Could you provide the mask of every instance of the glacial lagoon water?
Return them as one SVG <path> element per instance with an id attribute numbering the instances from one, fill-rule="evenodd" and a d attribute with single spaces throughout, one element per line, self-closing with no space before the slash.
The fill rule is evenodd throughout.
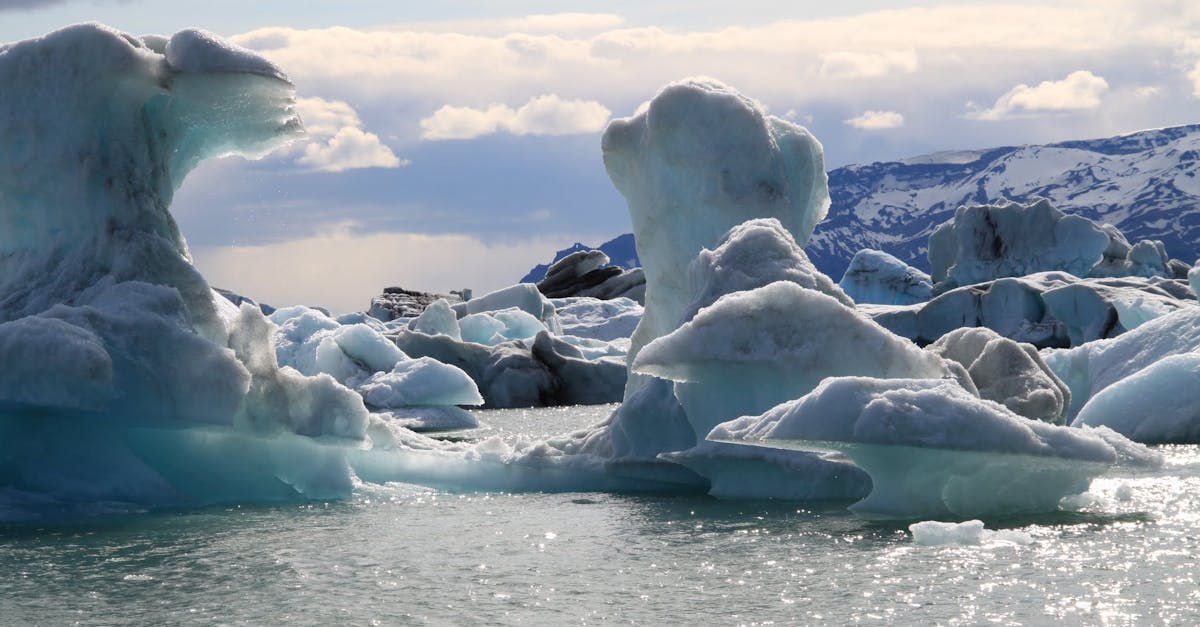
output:
<path id="1" fill-rule="evenodd" d="M 623 623 L 780 624 L 1193 624 L 1200 620 L 1200 447 L 1164 447 L 1167 463 L 1159 470 L 1114 472 L 1095 481 L 1090 491 L 1057 514 L 985 521 L 989 529 L 1007 530 L 975 545 L 920 546 L 906 530 L 910 521 L 880 523 L 858 520 L 839 503 L 803 506 L 769 501 L 723 502 L 703 496 L 670 497 L 603 494 L 449 494 L 407 485 L 361 486 L 348 501 L 116 513 L 0 526 L 0 624 L 594 624 Z M 543 437 L 595 423 L 613 408 L 602 407 L 479 412 L 489 429 L 459 436 Z"/>

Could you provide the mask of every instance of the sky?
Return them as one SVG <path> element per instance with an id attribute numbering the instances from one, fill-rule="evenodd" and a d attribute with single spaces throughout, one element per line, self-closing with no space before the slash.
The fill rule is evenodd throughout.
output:
<path id="1" fill-rule="evenodd" d="M 370 0 L 288 1 L 0 0 L 0 42 L 30 38 L 79 21 L 98 21 L 134 34 L 170 34 L 188 26 L 207 29 L 266 56 L 284 69 L 295 83 L 308 138 L 256 162 L 232 157 L 207 162 L 190 174 L 171 205 L 196 263 L 210 283 L 276 305 L 303 303 L 345 312 L 364 309 L 384 285 L 443 292 L 466 287 L 481 293 L 513 283 L 532 266 L 577 241 L 594 246 L 631 229 L 626 205 L 606 176 L 599 152 L 600 135 L 610 118 L 629 116 L 667 82 L 698 74 L 720 79 L 759 101 L 771 113 L 806 126 L 824 144 L 827 167 L 909 157 L 929 152 L 1099 137 L 1200 121 L 1200 3 L 1188 0 L 794 2 L 762 1 L 449 1 L 422 3 Z"/>

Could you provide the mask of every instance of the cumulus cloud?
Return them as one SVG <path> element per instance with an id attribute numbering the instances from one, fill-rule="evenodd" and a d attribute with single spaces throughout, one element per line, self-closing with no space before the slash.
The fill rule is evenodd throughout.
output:
<path id="1" fill-rule="evenodd" d="M 856 117 L 844 120 L 844 123 L 859 129 L 870 130 L 876 130 L 896 128 L 904 125 L 904 117 L 900 113 L 892 111 L 874 110 L 869 110 Z"/>
<path id="2" fill-rule="evenodd" d="M 990 121 L 1007 119 L 1018 115 L 1060 112 L 1098 108 L 1101 103 L 1101 96 L 1109 90 L 1109 84 L 1105 79 L 1085 70 L 1079 70 L 1071 73 L 1061 80 L 1053 81 L 1044 81 L 1035 86 L 1020 84 L 1010 90 L 999 98 L 993 106 L 987 109 L 976 109 L 967 115 L 971 118 Z"/>
<path id="3" fill-rule="evenodd" d="M 298 164 L 323 172 L 339 172 L 353 169 L 377 167 L 386 168 L 396 168 L 408 165 L 408 161 L 400 158 L 374 134 L 363 130 L 363 124 L 356 111 L 346 102 L 317 98 L 299 98 L 296 107 L 305 124 L 309 137 L 297 159 Z"/>
<path id="4" fill-rule="evenodd" d="M 443 106 L 432 115 L 421 120 L 422 139 L 431 140 L 469 139 L 500 132 L 505 132 L 516 135 L 563 135 L 593 133 L 602 130 L 611 116 L 610 110 L 596 101 L 566 100 L 553 93 L 533 98 L 523 105 L 515 109 L 503 104 L 494 103 L 482 108 Z"/>
<path id="5" fill-rule="evenodd" d="M 824 53 L 819 56 L 819 67 L 818 72 L 821 76 L 833 78 L 872 78 L 898 73 L 911 73 L 916 71 L 919 65 L 917 52 L 913 50 L 899 51 L 867 52 L 837 51 Z"/>
<path id="6" fill-rule="evenodd" d="M 446 103 L 453 106 L 441 113 L 463 125 L 478 124 L 491 129 L 490 117 L 512 115 L 501 108 L 490 112 L 492 102 L 516 108 L 532 94 L 555 94 L 565 100 L 599 101 L 624 115 L 665 82 L 700 73 L 714 76 L 763 101 L 783 108 L 815 109 L 813 104 L 893 97 L 911 102 L 917 98 L 962 102 L 968 93 L 1004 93 L 1035 63 L 1060 76 L 1084 62 L 1097 73 L 1127 72 L 1146 60 L 1175 55 L 1186 38 L 1194 38 L 1200 17 L 1155 10 L 1136 0 L 1068 0 L 1058 3 L 946 3 L 812 19 L 789 19 L 717 29 L 629 27 L 607 14 L 567 14 L 484 21 L 406 24 L 381 29 L 268 27 L 233 37 L 235 42 L 260 52 L 285 69 L 307 93 L 350 100 L 360 108 L 387 107 L 393 114 L 377 131 L 395 145 L 419 141 L 425 132 L 418 121 Z"/>

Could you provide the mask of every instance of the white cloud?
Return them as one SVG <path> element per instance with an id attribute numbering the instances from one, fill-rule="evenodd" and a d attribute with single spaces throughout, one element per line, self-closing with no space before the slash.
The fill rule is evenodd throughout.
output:
<path id="1" fill-rule="evenodd" d="M 872 130 L 876 130 L 896 128 L 903 126 L 904 122 L 904 117 L 900 113 L 892 111 L 873 110 L 869 110 L 856 117 L 844 120 L 844 123 L 859 129 Z"/>
<path id="2" fill-rule="evenodd" d="M 1148 86 L 1141 86 L 1133 90 L 1133 95 L 1140 100 L 1147 100 L 1162 95 L 1162 87 L 1150 85 Z"/>
<path id="3" fill-rule="evenodd" d="M 408 165 L 408 161 L 400 158 L 374 134 L 364 130 L 362 121 L 355 110 L 346 102 L 317 98 L 299 98 L 295 106 L 308 132 L 308 140 L 302 144 L 302 152 L 297 160 L 298 164 L 323 172 L 339 172 L 352 169 L 377 167 L 386 168 L 396 168 Z"/>
<path id="4" fill-rule="evenodd" d="M 624 22 L 624 18 L 615 14 L 593 13 L 556 13 L 504 18 L 472 20 L 452 20 L 428 22 L 409 22 L 385 26 L 377 30 L 400 32 L 406 31 L 419 32 L 460 33 L 476 35 L 500 35 L 517 32 L 530 34 L 577 35 L 600 32 L 620 27 Z"/>
<path id="5" fill-rule="evenodd" d="M 338 313 L 366 310 L 370 299 L 388 285 L 441 293 L 466 287 L 480 294 L 512 284 L 537 263 L 542 263 L 566 242 L 575 241 L 579 235 L 545 235 L 533 240 L 489 245 L 474 237 L 458 234 L 432 235 L 401 233 L 352 234 L 352 224 L 343 224 L 317 236 L 287 242 L 253 246 L 192 248 L 196 264 L 210 283 L 276 306 L 295 304 L 322 305 Z"/>
<path id="6" fill-rule="evenodd" d="M 1137 0 L 1066 0 L 1056 3 L 945 3 L 816 19 L 791 19 L 713 30 L 622 26 L 618 17 L 602 14 L 567 14 L 469 22 L 455 21 L 399 25 L 392 30 L 264 28 L 233 37 L 235 42 L 261 52 L 286 69 L 304 93 L 349 100 L 364 110 L 389 112 L 378 132 L 396 146 L 421 139 L 420 118 L 448 103 L 477 112 L 446 110 L 440 115 L 457 117 L 455 126 L 491 128 L 492 102 L 515 108 L 532 94 L 556 94 L 564 100 L 599 101 L 625 115 L 664 83 L 697 73 L 716 77 L 768 104 L 812 110 L 816 105 L 893 99 L 895 108 L 938 99 L 961 102 L 966 93 L 1002 93 L 1026 75 L 1032 63 L 1060 76 L 1084 63 L 1098 73 L 1129 72 L 1179 56 L 1184 41 L 1195 38 L 1200 12 L 1155 10 Z"/>
<path id="7" fill-rule="evenodd" d="M 1020 115 L 1091 109 L 1099 107 L 1101 103 L 1101 96 L 1110 89 L 1108 82 L 1103 78 L 1085 70 L 1079 70 L 1071 73 L 1061 80 L 1055 81 L 1044 81 L 1035 86 L 1020 84 L 1001 96 L 991 108 L 972 111 L 967 117 L 983 120 L 1001 120 Z"/>
<path id="8" fill-rule="evenodd" d="M 837 51 L 824 53 L 819 56 L 819 74 L 824 77 L 835 78 L 872 78 L 901 73 L 911 73 L 917 71 L 919 65 L 917 52 L 913 50 L 900 51 L 868 52 Z"/>
<path id="9" fill-rule="evenodd" d="M 507 132 L 516 135 L 564 135 L 589 133 L 601 131 L 611 116 L 611 112 L 597 101 L 565 100 L 554 94 L 537 96 L 515 110 L 504 104 L 494 103 L 482 109 L 467 107 L 443 106 L 432 115 L 421 120 L 422 139 L 433 140 L 467 139 L 502 132 Z"/>
<path id="10" fill-rule="evenodd" d="M 410 161 L 400 159 L 374 134 L 352 127 L 343 127 L 331 138 L 326 142 L 312 142 L 307 144 L 297 163 L 325 172 L 338 172 L 354 169 L 378 167 L 383 168 L 396 168 L 409 165 Z"/>

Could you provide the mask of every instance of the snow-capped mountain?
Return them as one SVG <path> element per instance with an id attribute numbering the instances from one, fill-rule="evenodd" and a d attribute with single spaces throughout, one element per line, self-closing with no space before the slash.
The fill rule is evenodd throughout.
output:
<path id="1" fill-rule="evenodd" d="M 946 151 L 897 161 L 845 166 L 829 172 L 832 203 L 827 219 L 818 225 L 805 250 L 816 266 L 835 279 L 841 276 L 856 251 L 866 248 L 883 250 L 918 268 L 928 270 L 927 239 L 934 227 L 950 218 L 959 205 L 990 202 L 1005 198 L 1022 203 L 1040 195 L 1062 210 L 1117 226 L 1131 242 L 1153 238 L 1163 241 L 1170 256 L 1192 264 L 1200 254 L 1200 124 L 1136 132 L 1109 138 L 969 151 Z"/>
<path id="2" fill-rule="evenodd" d="M 832 204 L 827 220 L 819 224 L 806 249 L 816 266 L 833 277 L 840 277 L 854 253 L 863 248 L 881 249 L 916 267 L 928 270 L 927 239 L 934 227 L 950 218 L 959 205 L 990 202 L 1005 198 L 1022 203 L 1039 196 L 1046 198 L 1058 209 L 1117 226 L 1132 243 L 1144 239 L 1162 239 L 1170 256 L 1192 263 L 1200 253 L 1200 124 L 1139 132 L 1110 138 L 972 151 L 944 152 L 899 161 L 846 166 L 829 172 Z"/>

